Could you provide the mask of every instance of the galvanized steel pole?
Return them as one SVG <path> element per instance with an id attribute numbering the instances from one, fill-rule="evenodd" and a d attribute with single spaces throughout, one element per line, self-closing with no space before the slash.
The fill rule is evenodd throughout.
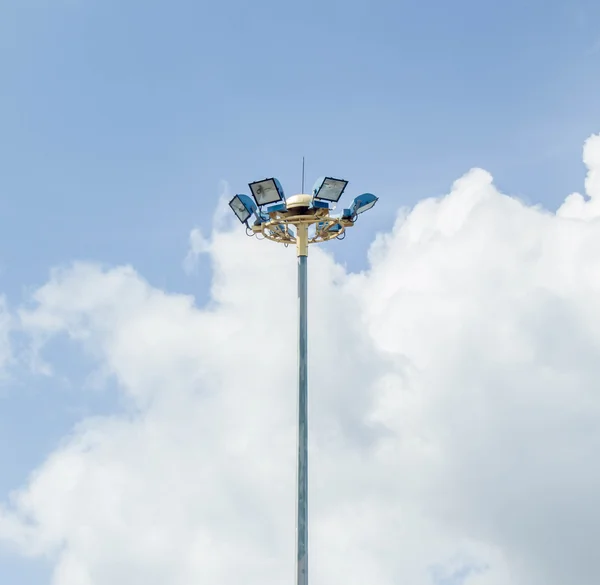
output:
<path id="1" fill-rule="evenodd" d="M 378 198 L 368 192 L 357 197 L 350 208 L 345 210 L 341 216 L 330 215 L 330 203 L 337 203 L 348 182 L 326 176 L 317 182 L 312 194 L 297 194 L 285 200 L 282 187 L 274 177 L 249 184 L 256 205 L 248 195 L 237 194 L 229 203 L 239 220 L 246 225 L 248 235 L 262 234 L 268 240 L 285 244 L 296 243 L 298 260 L 298 300 L 299 304 L 298 351 L 298 450 L 297 473 L 297 575 L 296 585 L 308 585 L 308 414 L 307 261 L 309 243 L 313 244 L 334 239 L 343 239 L 347 228 L 354 225 L 358 214 L 371 208 Z M 250 228 L 248 222 L 253 213 L 257 219 Z M 309 226 L 313 233 L 309 241 Z M 266 205 L 266 211 L 261 210 Z"/>
<path id="2" fill-rule="evenodd" d="M 297 585 L 308 585 L 308 407 L 307 320 L 307 265 L 308 243 L 308 224 L 299 224 L 296 226 L 297 232 L 298 271 L 299 323 L 298 365 L 299 367 L 298 386 L 298 429 L 297 516 Z"/>

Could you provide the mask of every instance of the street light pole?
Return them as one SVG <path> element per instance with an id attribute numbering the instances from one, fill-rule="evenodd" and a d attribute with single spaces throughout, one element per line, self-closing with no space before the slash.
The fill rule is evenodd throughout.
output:
<path id="1" fill-rule="evenodd" d="M 298 273 L 298 301 L 299 317 L 298 340 L 298 433 L 297 510 L 297 585 L 308 585 L 308 407 L 308 360 L 307 309 L 307 270 L 308 248 L 308 225 L 304 223 L 296 226 L 297 238 Z"/>
<path id="2" fill-rule="evenodd" d="M 308 386 L 307 261 L 309 245 L 335 239 L 343 239 L 347 228 L 354 226 L 358 216 L 375 205 L 378 198 L 368 192 L 356 197 L 351 207 L 343 210 L 342 216 L 331 215 L 330 205 L 338 202 L 347 185 L 347 181 L 328 177 L 317 180 L 312 194 L 300 194 L 286 199 L 279 181 L 275 177 L 249 184 L 253 196 L 238 194 L 228 204 L 241 222 L 245 224 L 248 236 L 260 235 L 269 240 L 287 245 L 296 244 L 298 268 L 298 456 L 297 465 L 297 573 L 296 585 L 308 585 Z M 248 222 L 253 215 L 256 219 L 251 227 Z"/>

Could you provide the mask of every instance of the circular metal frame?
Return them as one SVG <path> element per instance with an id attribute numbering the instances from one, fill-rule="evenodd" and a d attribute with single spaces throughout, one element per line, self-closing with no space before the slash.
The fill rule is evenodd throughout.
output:
<path id="1" fill-rule="evenodd" d="M 318 226 L 315 232 L 308 240 L 308 244 L 315 244 L 338 238 L 345 233 L 346 228 L 353 226 L 354 222 L 349 219 L 343 219 L 339 217 L 332 217 L 327 209 L 304 209 L 304 213 L 298 214 L 296 209 L 285 212 L 272 212 L 269 220 L 251 228 L 254 234 L 260 234 L 271 241 L 287 245 L 298 243 L 294 231 L 290 230 L 290 226 L 298 227 L 299 225 Z M 329 229 L 338 224 L 341 229 L 334 231 Z"/>

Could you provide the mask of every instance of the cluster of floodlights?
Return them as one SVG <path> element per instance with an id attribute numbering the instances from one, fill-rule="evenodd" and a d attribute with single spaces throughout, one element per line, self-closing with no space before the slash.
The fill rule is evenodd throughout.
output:
<path id="1" fill-rule="evenodd" d="M 342 239 L 345 235 L 345 229 L 353 225 L 360 214 L 372 208 L 379 198 L 370 193 L 365 193 L 355 198 L 351 206 L 336 216 L 330 214 L 346 189 L 348 181 L 327 177 L 319 179 L 315 184 L 311 195 L 307 194 L 295 195 L 286 199 L 282 186 L 276 178 L 270 178 L 248 184 L 253 197 L 242 194 L 235 195 L 229 204 L 236 216 L 245 225 L 248 236 L 262 235 L 268 239 L 288 245 L 296 242 L 295 228 L 301 224 L 307 224 L 311 230 L 308 243 L 315 243 L 335 238 Z"/>

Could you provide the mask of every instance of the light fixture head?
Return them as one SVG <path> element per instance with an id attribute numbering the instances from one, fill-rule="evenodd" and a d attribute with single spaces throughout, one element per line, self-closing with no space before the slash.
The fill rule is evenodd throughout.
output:
<path id="1" fill-rule="evenodd" d="M 336 179 L 331 177 L 323 177 L 316 181 L 313 187 L 313 196 L 317 199 L 333 202 L 338 202 L 344 191 L 348 183 L 348 181 L 340 179 Z"/>
<path id="2" fill-rule="evenodd" d="M 355 198 L 350 210 L 353 217 L 365 212 L 370 209 L 375 205 L 378 200 L 376 196 L 370 193 L 365 193 L 360 195 Z"/>
<path id="3" fill-rule="evenodd" d="M 327 231 L 329 231 L 333 232 L 338 231 L 342 229 L 342 224 L 338 222 L 333 224 L 329 222 L 325 221 L 318 222 L 316 230 L 318 231 L 322 231 L 327 225 Z"/>
<path id="4" fill-rule="evenodd" d="M 275 178 L 269 178 L 263 180 L 254 182 L 249 184 L 249 187 L 258 207 L 260 207 L 286 200 L 283 189 L 279 181 Z"/>
<path id="5" fill-rule="evenodd" d="M 257 207 L 251 197 L 243 194 L 237 194 L 229 203 L 229 205 L 240 222 L 246 224 L 251 215 L 257 211 Z"/>

